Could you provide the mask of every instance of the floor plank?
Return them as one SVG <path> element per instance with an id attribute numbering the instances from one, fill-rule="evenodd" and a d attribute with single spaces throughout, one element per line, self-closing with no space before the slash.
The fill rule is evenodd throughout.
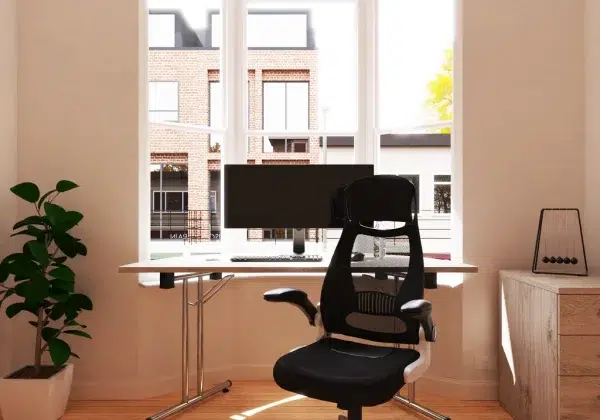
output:
<path id="1" fill-rule="evenodd" d="M 229 393 L 216 395 L 192 408 L 170 418 L 174 420 L 244 420 L 250 418 L 254 420 L 321 420 L 326 419 L 337 420 L 337 415 L 342 413 L 334 404 L 325 403 L 305 398 L 280 390 L 273 382 L 235 382 Z M 179 401 L 177 396 L 166 396 L 142 401 L 76 401 L 71 403 L 63 420 L 141 420 Z M 499 405 L 496 401 L 463 401 L 442 397 L 418 395 L 420 403 L 450 417 L 454 420 L 510 420 L 511 418 Z M 364 420 L 421 420 L 425 418 L 404 409 L 399 403 L 391 402 L 380 406 L 364 409 Z M 270 407 L 264 407 L 277 402 L 281 404 Z"/>

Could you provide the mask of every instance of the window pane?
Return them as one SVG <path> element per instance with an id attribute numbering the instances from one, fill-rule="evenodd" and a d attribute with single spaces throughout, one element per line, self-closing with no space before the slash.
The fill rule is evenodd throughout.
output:
<path id="1" fill-rule="evenodd" d="M 426 124 L 451 119 L 452 113 L 452 50 L 454 39 L 454 1 L 448 0 L 380 0 L 379 21 L 379 37 L 380 49 L 379 53 L 380 99 L 380 123 L 383 128 L 406 127 Z"/>
<path id="2" fill-rule="evenodd" d="M 167 211 L 172 211 L 179 212 L 183 211 L 183 196 L 182 192 L 166 192 L 166 207 L 165 205 Z"/>
<path id="3" fill-rule="evenodd" d="M 223 124 L 222 91 L 221 85 L 219 81 L 212 81 L 209 83 L 210 93 L 209 91 L 210 102 L 209 109 L 210 107 L 209 126 L 214 127 L 222 128 Z M 212 133 L 210 135 L 209 152 L 220 152 L 223 139 L 223 135 Z"/>
<path id="4" fill-rule="evenodd" d="M 156 90 L 156 110 L 178 110 L 178 82 L 155 82 Z"/>
<path id="5" fill-rule="evenodd" d="M 436 184 L 434 187 L 434 197 L 435 213 L 445 213 L 447 214 L 451 212 L 451 186 L 448 184 Z"/>
<path id="6" fill-rule="evenodd" d="M 286 129 L 286 83 L 276 82 L 265 82 L 263 85 L 263 124 L 265 130 L 282 131 Z"/>
<path id="7" fill-rule="evenodd" d="M 434 182 L 451 182 L 451 176 L 449 175 L 435 175 L 434 178 Z"/>
<path id="8" fill-rule="evenodd" d="M 261 47 L 307 47 L 307 16 L 304 14 L 263 14 L 253 13 L 248 16 L 247 25 L 247 46 L 252 48 Z M 277 34 L 276 38 L 272 34 Z"/>
<path id="9" fill-rule="evenodd" d="M 291 83 L 286 83 L 286 100 L 285 107 L 287 123 L 286 124 L 286 129 L 292 131 L 308 130 L 309 126 L 309 82 L 293 82 Z"/>
<path id="10" fill-rule="evenodd" d="M 161 211 L 161 208 L 164 207 L 164 193 L 162 198 L 163 200 L 161 203 L 161 196 L 160 192 L 156 191 L 153 194 L 153 211 Z"/>
<path id="11" fill-rule="evenodd" d="M 247 33 L 248 47 L 248 68 L 265 82 L 286 82 L 287 101 L 284 97 L 283 87 L 272 88 L 264 86 L 264 130 L 281 130 L 285 123 L 288 130 L 320 129 L 325 130 L 356 130 L 356 57 L 357 39 L 355 2 L 324 2 L 308 0 L 302 3 L 268 2 L 249 2 Z M 283 109 L 274 107 L 283 103 L 287 105 L 288 114 L 283 116 Z"/>
<path id="12" fill-rule="evenodd" d="M 149 47 L 175 47 L 175 15 L 171 14 L 150 14 L 148 18 L 148 39 Z"/>
<path id="13" fill-rule="evenodd" d="M 162 177 L 159 170 L 152 176 L 151 197 L 160 196 L 154 193 L 160 190 L 164 193 L 163 212 L 153 213 L 151 219 L 151 237 L 150 250 L 151 256 L 166 253 L 180 253 L 190 245 L 202 252 L 215 252 L 219 246 L 210 239 L 219 237 L 220 214 L 211 212 L 210 191 L 220 189 L 219 172 L 221 166 L 220 151 L 222 137 L 218 134 L 212 135 L 208 132 L 179 130 L 153 124 L 160 121 L 172 121 L 200 126 L 223 127 L 223 116 L 219 82 L 220 64 L 220 52 L 210 47 L 213 33 L 211 15 L 221 11 L 221 0 L 147 0 L 149 17 L 156 14 L 171 15 L 173 22 L 168 31 L 171 35 L 169 42 L 170 48 L 152 48 L 148 51 L 149 103 L 149 121 L 148 134 L 152 168 L 163 166 Z"/>

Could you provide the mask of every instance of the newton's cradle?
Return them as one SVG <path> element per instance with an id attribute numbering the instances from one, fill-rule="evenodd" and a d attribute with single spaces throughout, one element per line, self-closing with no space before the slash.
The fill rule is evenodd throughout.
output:
<path id="1" fill-rule="evenodd" d="M 571 208 L 546 208 L 541 210 L 532 271 L 535 273 L 587 275 L 587 266 L 579 210 Z"/>

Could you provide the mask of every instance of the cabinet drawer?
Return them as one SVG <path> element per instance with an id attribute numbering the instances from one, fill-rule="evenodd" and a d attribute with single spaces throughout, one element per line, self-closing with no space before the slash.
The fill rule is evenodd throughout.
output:
<path id="1" fill-rule="evenodd" d="M 559 334 L 564 335 L 600 335 L 600 295 L 559 295 L 560 306 L 559 313 Z"/>
<path id="2" fill-rule="evenodd" d="M 559 375 L 585 376 L 600 376 L 600 336 L 568 336 L 562 335 L 559 339 Z"/>
<path id="3" fill-rule="evenodd" d="M 559 412 L 559 419 L 564 420 L 597 420 L 600 414 L 600 377 L 571 377 L 561 376 L 559 379 L 560 401 Z"/>

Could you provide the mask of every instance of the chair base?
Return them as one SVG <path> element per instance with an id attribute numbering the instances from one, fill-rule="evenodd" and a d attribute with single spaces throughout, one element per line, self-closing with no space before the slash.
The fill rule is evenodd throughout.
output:
<path id="1" fill-rule="evenodd" d="M 451 420 L 450 417 L 444 416 L 417 403 L 399 395 L 394 396 L 394 400 L 399 402 L 408 408 L 421 414 L 431 419 L 436 420 Z"/>
<path id="2" fill-rule="evenodd" d="M 362 420 L 362 408 L 361 407 L 357 408 L 348 410 L 348 416 L 340 415 L 339 414 L 338 420 Z"/>

